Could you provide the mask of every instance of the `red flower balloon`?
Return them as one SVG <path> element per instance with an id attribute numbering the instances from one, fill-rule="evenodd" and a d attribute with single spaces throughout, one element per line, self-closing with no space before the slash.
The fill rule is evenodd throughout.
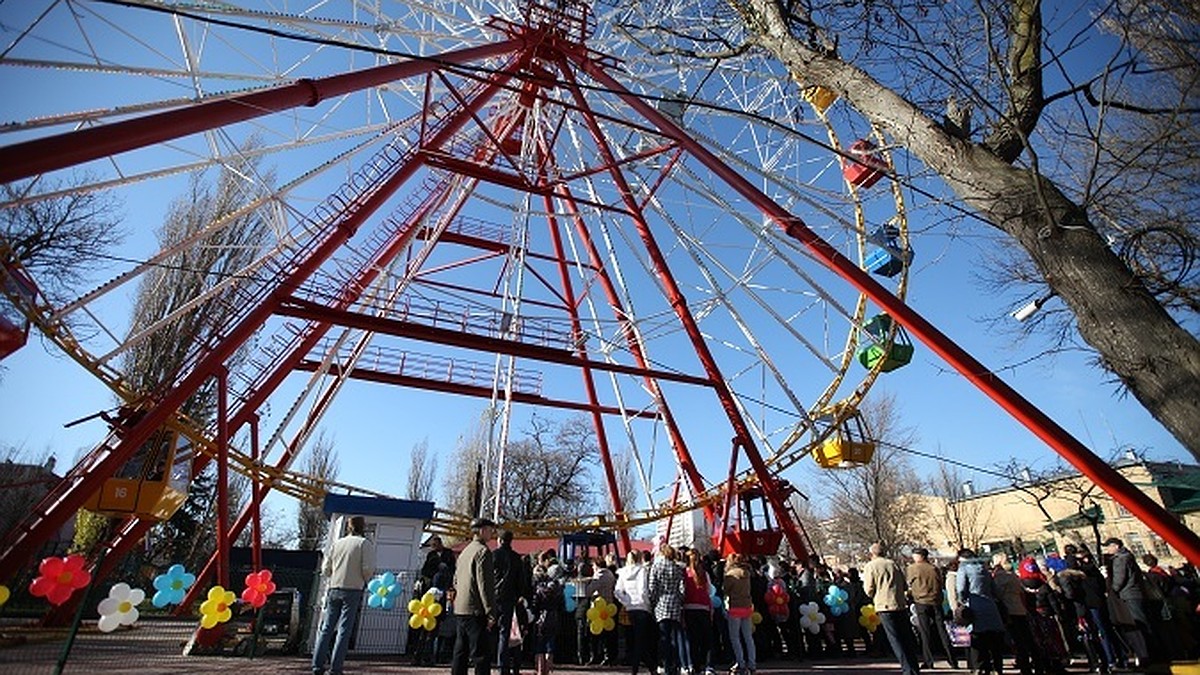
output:
<path id="1" fill-rule="evenodd" d="M 88 586 L 91 580 L 91 574 L 85 569 L 86 561 L 82 555 L 73 554 L 64 558 L 48 557 L 43 560 L 39 567 L 40 576 L 31 583 L 29 589 L 32 595 L 45 598 L 53 605 L 61 605 L 78 589 Z"/>
<path id="2" fill-rule="evenodd" d="M 245 580 L 246 586 L 242 593 L 242 599 L 256 609 L 261 607 L 266 603 L 267 599 L 276 589 L 276 585 L 272 579 L 272 574 L 270 570 L 263 570 L 248 574 Z"/>

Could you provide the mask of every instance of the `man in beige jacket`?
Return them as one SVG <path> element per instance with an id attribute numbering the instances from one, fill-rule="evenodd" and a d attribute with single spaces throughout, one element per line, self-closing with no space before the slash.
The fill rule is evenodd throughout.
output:
<path id="1" fill-rule="evenodd" d="M 879 617 L 893 651 L 901 666 L 904 675 L 915 675 L 920 672 L 915 638 L 912 633 L 906 597 L 906 584 L 904 572 L 896 562 L 886 557 L 882 545 L 876 542 L 870 546 L 871 560 L 863 567 L 862 576 L 865 594 L 873 600 L 874 608 Z"/>
<path id="2" fill-rule="evenodd" d="M 468 661 L 472 664 L 475 675 L 486 675 L 490 673 L 492 632 L 498 622 L 498 611 L 493 560 L 488 543 L 495 535 L 495 524 L 487 518 L 476 518 L 470 525 L 475 535 L 458 556 L 454 581 L 455 596 L 453 606 L 457 628 L 457 633 L 451 666 L 452 675 L 467 675 Z"/>
<path id="3" fill-rule="evenodd" d="M 340 675 L 357 614 L 362 603 L 363 590 L 375 571 L 375 547 L 365 536 L 365 519 L 361 516 L 352 516 L 349 521 L 350 532 L 335 542 L 323 560 L 322 575 L 328 578 L 325 606 L 312 659 L 312 671 L 314 675 L 324 675 L 327 666 L 333 675 Z M 329 648 L 332 641 L 332 656 Z"/>

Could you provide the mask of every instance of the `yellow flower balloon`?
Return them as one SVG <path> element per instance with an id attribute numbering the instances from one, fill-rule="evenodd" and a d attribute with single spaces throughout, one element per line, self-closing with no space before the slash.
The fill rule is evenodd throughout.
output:
<path id="1" fill-rule="evenodd" d="M 881 622 L 881 620 L 876 611 L 873 605 L 865 605 L 860 610 L 860 615 L 858 622 L 861 626 L 865 628 L 871 633 L 875 632 Z"/>
<path id="2" fill-rule="evenodd" d="M 423 629 L 431 632 L 437 627 L 437 617 L 442 613 L 443 608 L 432 591 L 428 591 L 419 599 L 414 599 L 409 602 L 408 609 L 410 613 L 409 626 L 413 629 Z"/>
<path id="3" fill-rule="evenodd" d="M 206 599 L 200 606 L 201 618 L 201 626 L 206 629 L 210 629 L 221 623 L 228 622 L 232 615 L 231 607 L 237 597 L 234 592 L 225 590 L 222 586 L 218 585 L 210 589 Z"/>
<path id="4" fill-rule="evenodd" d="M 593 601 L 586 613 L 589 623 L 589 631 L 594 635 L 598 635 L 605 631 L 612 631 L 615 627 L 615 618 L 619 608 L 615 603 L 610 603 L 602 597 L 597 597 Z"/>

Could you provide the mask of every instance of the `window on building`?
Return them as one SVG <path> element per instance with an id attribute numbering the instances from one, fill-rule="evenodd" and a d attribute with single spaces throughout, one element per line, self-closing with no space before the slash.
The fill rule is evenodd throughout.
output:
<path id="1" fill-rule="evenodd" d="M 1151 540 L 1153 547 L 1153 553 L 1160 558 L 1165 558 L 1172 557 L 1174 554 L 1172 550 L 1166 542 L 1160 537 L 1156 535 L 1151 535 Z"/>
<path id="2" fill-rule="evenodd" d="M 1126 543 L 1127 547 L 1135 556 L 1140 557 L 1148 551 L 1139 533 L 1129 533 L 1126 538 Z"/>
<path id="3" fill-rule="evenodd" d="M 1132 516 L 1132 515 L 1125 506 L 1119 503 L 1114 501 L 1113 505 L 1115 509 L 1117 518 L 1128 518 Z"/>

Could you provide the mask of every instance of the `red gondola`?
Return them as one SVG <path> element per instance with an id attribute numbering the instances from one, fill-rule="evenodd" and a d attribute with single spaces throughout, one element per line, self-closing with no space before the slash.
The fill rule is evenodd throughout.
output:
<path id="1" fill-rule="evenodd" d="M 864 139 L 858 139 L 851 146 L 848 152 L 853 159 L 846 160 L 843 167 L 843 175 L 848 182 L 857 187 L 865 189 L 872 186 L 890 170 L 887 162 L 875 154 L 876 147 L 871 141 Z"/>
<path id="2" fill-rule="evenodd" d="M 5 262 L 2 280 L 3 287 L 0 296 L 0 360 L 23 347 L 27 342 L 31 324 L 28 318 L 17 306 L 18 299 L 23 306 L 32 306 L 37 295 L 37 288 L 31 278 L 15 263 Z"/>

